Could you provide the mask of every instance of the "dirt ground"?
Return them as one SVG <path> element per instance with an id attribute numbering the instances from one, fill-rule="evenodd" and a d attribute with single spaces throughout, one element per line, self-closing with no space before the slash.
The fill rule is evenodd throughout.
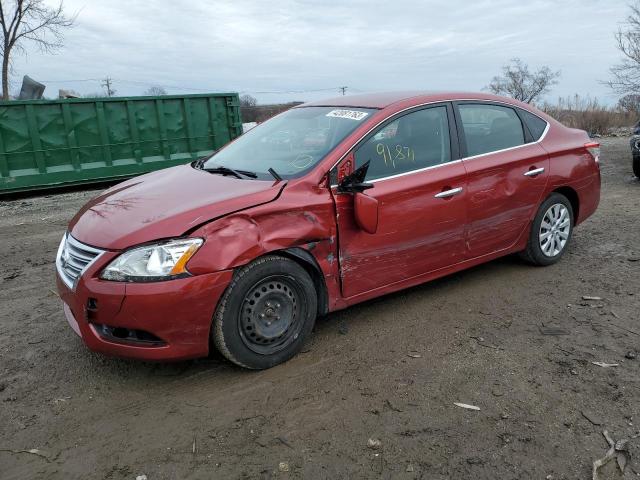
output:
<path id="1" fill-rule="evenodd" d="M 213 355 L 210 359 L 174 364 L 152 364 L 106 358 L 88 351 L 66 323 L 54 285 L 54 255 L 69 218 L 97 189 L 0 201 L 0 418 L 0 479 L 133 479 L 144 474 L 149 479 L 269 478 L 590 479 L 593 460 L 604 455 L 608 446 L 601 432 L 606 428 L 615 440 L 633 437 L 640 429 L 640 358 L 628 358 L 640 353 L 640 182 L 633 177 L 627 138 L 602 139 L 603 194 L 599 212 L 576 230 L 569 252 L 557 266 L 535 269 L 512 256 L 321 318 L 304 352 L 284 365 L 262 372 L 243 371 Z M 623 478 L 635 478 L 640 469 L 640 437 L 630 441 L 630 449 L 636 456 Z M 622 478 L 611 462 L 600 478 Z M 479 412 L 459 408 L 454 402 L 477 405 Z M 620 364 L 610 368 L 595 366 L 594 361 Z M 369 439 L 380 441 L 378 448 L 368 446 Z"/>

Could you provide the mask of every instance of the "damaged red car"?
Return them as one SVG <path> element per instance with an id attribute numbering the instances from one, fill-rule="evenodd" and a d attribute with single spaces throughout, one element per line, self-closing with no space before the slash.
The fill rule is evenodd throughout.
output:
<path id="1" fill-rule="evenodd" d="M 567 128 L 529 105 L 489 94 L 444 94 L 394 93 L 345 97 L 299 105 L 258 126 L 214 154 L 188 164 L 133 178 L 109 189 L 86 204 L 72 220 L 57 253 L 57 284 L 68 322 L 90 349 L 106 354 L 148 360 L 175 360 L 206 356 L 214 347 L 233 363 L 251 369 L 269 368 L 294 356 L 311 333 L 318 316 L 516 252 L 533 265 L 553 265 L 567 251 L 573 228 L 595 212 L 600 196 L 599 146 L 584 131 Z"/>

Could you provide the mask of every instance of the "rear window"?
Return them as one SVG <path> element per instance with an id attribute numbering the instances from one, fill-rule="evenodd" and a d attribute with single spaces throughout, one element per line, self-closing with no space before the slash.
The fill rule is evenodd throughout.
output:
<path id="1" fill-rule="evenodd" d="M 522 124 L 516 112 L 512 108 L 494 105 L 478 104 L 463 104 L 459 107 L 467 148 L 467 156 L 474 156 L 518 146 L 526 143 Z"/>
<path id="2" fill-rule="evenodd" d="M 520 108 L 520 112 L 523 119 L 532 136 L 534 141 L 539 140 L 544 132 L 547 126 L 547 122 L 543 120 L 535 115 L 525 110 L 521 109 Z"/>

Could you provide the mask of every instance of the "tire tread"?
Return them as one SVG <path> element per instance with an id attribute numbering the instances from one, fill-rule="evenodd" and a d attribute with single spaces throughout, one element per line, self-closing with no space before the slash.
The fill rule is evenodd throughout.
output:
<path id="1" fill-rule="evenodd" d="M 267 255 L 256 260 L 238 269 L 235 273 L 229 285 L 225 291 L 219 303 L 214 315 L 212 332 L 213 342 L 217 350 L 229 361 L 243 368 L 254 370 L 260 370 L 260 368 L 248 365 L 237 359 L 227 345 L 224 338 L 223 327 L 224 317 L 229 299 L 238 283 L 247 275 L 251 273 L 254 269 L 262 265 L 272 262 L 293 262 L 285 257 L 277 255 Z"/>
<path id="2" fill-rule="evenodd" d="M 536 266 L 547 266 L 557 262 L 561 258 L 568 247 L 573 232 L 573 228 L 575 221 L 573 209 L 567 197 L 557 192 L 552 192 L 540 205 L 532 222 L 530 227 L 530 231 L 525 250 L 519 253 L 520 258 L 529 263 Z M 538 222 L 538 218 L 546 211 L 548 203 L 554 203 L 562 201 L 569 210 L 571 222 L 572 222 L 569 239 L 565 248 L 557 258 L 555 257 L 551 260 L 547 259 L 541 260 L 537 254 L 538 246 L 538 235 L 536 226 Z"/>

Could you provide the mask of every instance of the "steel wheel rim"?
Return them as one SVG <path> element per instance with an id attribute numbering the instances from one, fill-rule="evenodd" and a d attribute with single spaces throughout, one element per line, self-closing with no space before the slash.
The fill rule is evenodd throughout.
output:
<path id="1" fill-rule="evenodd" d="M 302 328 L 301 311 L 302 290 L 293 277 L 282 275 L 273 275 L 260 280 L 253 285 L 245 296 L 239 315 L 239 333 L 245 345 L 253 352 L 264 355 L 268 355 L 280 352 L 297 339 Z"/>
<path id="2" fill-rule="evenodd" d="M 554 257 L 560 254 L 564 249 L 568 241 L 571 228 L 571 220 L 568 208 L 563 203 L 558 203 L 549 207 L 543 216 L 539 232 L 539 245 L 543 254 L 548 257 Z"/>

